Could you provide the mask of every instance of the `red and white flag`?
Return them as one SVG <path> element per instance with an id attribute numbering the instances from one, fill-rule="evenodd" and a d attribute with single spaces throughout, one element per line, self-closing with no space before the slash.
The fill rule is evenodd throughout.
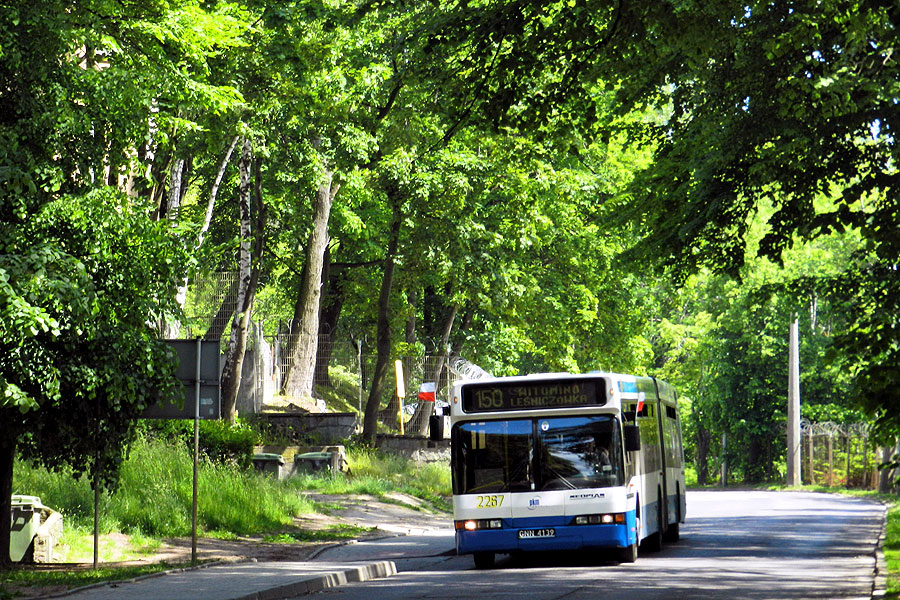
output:
<path id="1" fill-rule="evenodd" d="M 424 401 L 435 402 L 435 382 L 428 382 L 426 383 L 422 383 L 419 389 L 418 394 L 418 399 Z"/>

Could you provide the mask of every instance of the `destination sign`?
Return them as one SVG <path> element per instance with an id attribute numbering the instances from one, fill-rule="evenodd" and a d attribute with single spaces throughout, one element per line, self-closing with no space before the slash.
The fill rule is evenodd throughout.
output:
<path id="1" fill-rule="evenodd" d="M 464 412 L 469 413 L 592 406 L 600 406 L 605 404 L 606 400 L 603 394 L 602 379 L 565 379 L 553 382 L 541 381 L 530 382 L 526 381 L 467 385 L 462 387 L 462 407 Z"/>

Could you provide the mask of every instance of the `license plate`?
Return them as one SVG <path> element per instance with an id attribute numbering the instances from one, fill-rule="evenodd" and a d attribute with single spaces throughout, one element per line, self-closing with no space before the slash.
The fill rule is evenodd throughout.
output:
<path id="1" fill-rule="evenodd" d="M 519 530 L 518 535 L 519 539 L 536 538 L 542 538 L 555 537 L 555 529 L 551 528 L 547 528 L 543 529 L 531 529 Z"/>

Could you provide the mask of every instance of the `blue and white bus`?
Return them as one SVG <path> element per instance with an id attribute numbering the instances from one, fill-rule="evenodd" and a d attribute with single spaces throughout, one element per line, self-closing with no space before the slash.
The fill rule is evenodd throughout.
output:
<path id="1" fill-rule="evenodd" d="M 451 405 L 451 461 L 456 542 L 458 554 L 472 554 L 477 568 L 491 568 L 497 553 L 614 548 L 621 562 L 634 562 L 640 550 L 658 550 L 665 541 L 677 541 L 686 510 L 682 438 L 675 391 L 669 384 L 655 378 L 596 372 L 588 374 L 548 374 L 460 381 L 454 386 Z"/>

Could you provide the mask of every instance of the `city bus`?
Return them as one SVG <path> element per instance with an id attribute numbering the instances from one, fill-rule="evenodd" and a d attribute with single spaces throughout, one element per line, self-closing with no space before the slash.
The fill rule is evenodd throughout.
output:
<path id="1" fill-rule="evenodd" d="M 677 542 L 686 511 L 683 451 L 676 393 L 672 386 L 656 378 L 595 372 L 586 374 L 545 374 L 458 381 L 453 387 L 451 406 L 451 459 L 454 523 L 458 554 L 472 554 L 477 569 L 493 567 L 496 555 L 535 551 L 612 549 L 620 562 L 635 562 L 639 551 L 656 551 L 667 541 Z"/>

